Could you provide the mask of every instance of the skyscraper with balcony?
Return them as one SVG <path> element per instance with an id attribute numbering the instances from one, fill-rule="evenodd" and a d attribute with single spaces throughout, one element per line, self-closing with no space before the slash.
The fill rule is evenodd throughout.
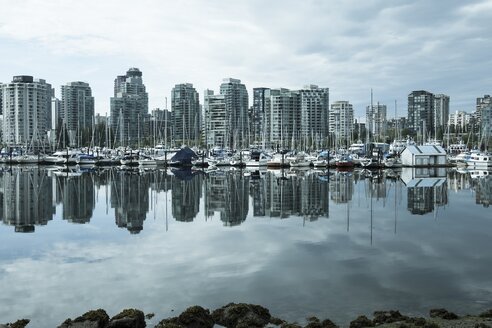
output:
<path id="1" fill-rule="evenodd" d="M 481 114 L 482 110 L 486 108 L 490 105 L 492 104 L 492 97 L 489 95 L 487 94 L 482 97 L 477 97 L 476 100 L 476 113 L 475 117 L 477 118 L 480 123 L 481 120 Z"/>
<path id="2" fill-rule="evenodd" d="M 266 113 L 266 125 L 267 142 L 270 147 L 275 148 L 296 148 L 301 141 L 302 134 L 300 133 L 301 121 L 300 99 L 301 99 L 299 92 L 281 88 L 283 89 L 271 89 L 270 94 L 269 107 Z"/>
<path id="3" fill-rule="evenodd" d="M 173 137 L 178 146 L 185 144 L 190 146 L 191 145 L 199 145 L 200 129 L 200 110 L 199 95 L 191 83 L 186 83 L 184 84 L 177 84 L 172 90 L 171 101 L 172 117 Z"/>
<path id="4" fill-rule="evenodd" d="M 298 91 L 300 96 L 300 120 L 301 124 L 296 128 L 300 130 L 300 137 L 305 140 L 311 140 L 311 145 L 315 144 L 327 137 L 329 129 L 328 116 L 329 118 L 329 88 L 320 88 L 316 85 L 309 85 Z"/>
<path id="5" fill-rule="evenodd" d="M 42 79 L 35 79 L 31 76 L 14 76 L 12 83 L 3 84 L 0 89 L 2 94 L 3 126 L 3 142 L 9 144 L 26 145 L 29 147 L 36 147 L 47 141 L 47 133 L 51 126 L 51 85 Z"/>
<path id="6" fill-rule="evenodd" d="M 347 101 L 336 101 L 331 105 L 331 109 L 329 115 L 329 131 L 333 136 L 337 145 L 348 145 L 350 141 L 352 135 L 354 123 L 354 119 L 353 106 Z"/>
<path id="7" fill-rule="evenodd" d="M 204 95 L 204 118 L 205 122 L 204 127 L 204 139 L 208 148 L 218 147 L 222 148 L 229 146 L 227 137 L 230 132 L 230 127 L 228 127 L 228 114 L 226 107 L 225 94 L 215 95 L 213 90 L 205 90 Z"/>
<path id="8" fill-rule="evenodd" d="M 377 105 L 367 106 L 366 109 L 366 127 L 369 132 L 373 137 L 380 138 L 384 137 L 386 135 L 387 127 L 387 109 L 386 105 L 380 104 L 378 103 Z"/>
<path id="9" fill-rule="evenodd" d="M 434 126 L 434 95 L 428 91 L 421 90 L 417 91 L 412 91 L 408 96 L 408 127 L 412 129 L 425 139 L 429 134 L 434 135 L 435 131 Z"/>
<path id="10" fill-rule="evenodd" d="M 61 116 L 63 126 L 68 133 L 70 146 L 81 146 L 80 143 L 82 134 L 89 135 L 89 132 L 93 125 L 94 113 L 94 98 L 90 87 L 88 83 L 78 81 L 76 82 L 70 82 L 65 85 L 61 86 L 61 98 L 60 118 Z"/>
<path id="11" fill-rule="evenodd" d="M 142 72 L 137 68 L 130 68 L 125 75 L 117 76 L 114 82 L 114 97 L 111 98 L 110 124 L 117 141 L 120 146 L 134 146 L 138 144 L 139 135 L 143 130 L 143 124 L 144 118 L 148 113 L 148 95 L 142 79 Z"/>
<path id="12" fill-rule="evenodd" d="M 248 117 L 248 112 L 249 104 L 248 93 L 244 84 L 243 85 L 239 79 L 227 78 L 226 77 L 220 87 L 220 94 L 224 96 L 226 108 L 226 120 L 227 124 L 226 139 L 226 144 L 230 147 L 247 147 L 249 144 Z"/>

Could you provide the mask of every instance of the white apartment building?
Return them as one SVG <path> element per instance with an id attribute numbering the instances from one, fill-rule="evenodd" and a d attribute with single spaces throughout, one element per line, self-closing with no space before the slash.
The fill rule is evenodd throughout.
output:
<path id="1" fill-rule="evenodd" d="M 331 109 L 329 115 L 329 132 L 335 136 L 337 144 L 346 144 L 350 140 L 353 130 L 354 115 L 353 110 L 353 106 L 347 101 L 336 101 L 331 105 Z"/>
<path id="2" fill-rule="evenodd" d="M 218 147 L 223 148 L 228 145 L 228 130 L 229 132 L 225 98 L 225 95 L 221 94 L 216 96 L 212 90 L 205 90 L 204 95 L 204 104 L 203 108 L 205 121 L 204 136 L 208 148 Z"/>
<path id="3" fill-rule="evenodd" d="M 51 85 L 42 79 L 35 79 L 31 76 L 14 76 L 12 83 L 1 84 L 3 118 L 3 142 L 12 145 L 21 145 L 33 147 L 45 142 L 47 137 L 47 133 L 51 126 Z"/>
<path id="4" fill-rule="evenodd" d="M 471 115 L 468 113 L 464 111 L 455 111 L 455 113 L 450 113 L 449 115 L 448 126 L 453 126 L 456 130 L 460 129 L 461 131 L 465 131 L 466 127 L 468 124 L 470 120 Z"/>

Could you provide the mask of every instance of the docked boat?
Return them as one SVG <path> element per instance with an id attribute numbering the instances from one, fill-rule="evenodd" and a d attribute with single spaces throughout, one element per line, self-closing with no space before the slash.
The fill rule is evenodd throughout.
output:
<path id="1" fill-rule="evenodd" d="M 350 156 L 346 154 L 341 154 L 343 155 L 338 156 L 335 161 L 335 166 L 339 168 L 349 168 L 354 167 L 354 163 Z"/>
<path id="2" fill-rule="evenodd" d="M 98 161 L 98 159 L 96 156 L 88 154 L 85 154 L 81 153 L 83 154 L 78 154 L 78 164 L 81 165 L 96 165 Z"/>
<path id="3" fill-rule="evenodd" d="M 250 154 L 250 158 L 246 162 L 246 167 L 266 167 L 271 156 L 269 156 L 265 153 L 261 151 L 252 151 Z"/>
<path id="4" fill-rule="evenodd" d="M 471 154 L 469 158 L 465 160 L 467 167 L 476 168 L 481 168 L 486 169 L 490 167 L 492 167 L 492 154 L 486 153 L 474 153 L 476 154 Z"/>

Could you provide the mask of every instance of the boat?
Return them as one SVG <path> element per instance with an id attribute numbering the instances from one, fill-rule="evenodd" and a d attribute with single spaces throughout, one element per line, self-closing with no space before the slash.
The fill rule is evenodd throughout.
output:
<path id="1" fill-rule="evenodd" d="M 295 168 L 302 167 L 308 167 L 311 165 L 311 161 L 309 161 L 305 155 L 306 154 L 301 153 L 289 159 L 291 160 L 289 161 L 290 167 L 297 167 Z"/>
<path id="2" fill-rule="evenodd" d="M 394 168 L 401 167 L 403 166 L 400 158 L 398 157 L 386 157 L 383 161 L 384 166 L 386 167 L 390 167 Z"/>
<path id="3" fill-rule="evenodd" d="M 82 154 L 78 154 L 78 164 L 81 165 L 96 165 L 98 161 L 98 159 L 96 156 L 88 154 L 80 153 Z"/>
<path id="4" fill-rule="evenodd" d="M 350 156 L 346 154 L 342 154 L 337 157 L 335 162 L 335 166 L 339 168 L 350 168 L 354 166 L 354 163 Z"/>
<path id="5" fill-rule="evenodd" d="M 486 169 L 487 168 L 492 167 L 492 154 L 486 153 L 472 153 L 469 158 L 468 157 L 465 161 L 467 167 L 476 168 L 482 168 Z"/>
<path id="6" fill-rule="evenodd" d="M 31 155 L 25 154 L 27 155 L 22 155 L 14 157 L 15 162 L 19 164 L 38 164 L 42 162 L 43 157 L 38 155 Z"/>
<path id="7" fill-rule="evenodd" d="M 265 152 L 261 151 L 251 151 L 249 160 L 246 161 L 246 167 L 266 167 L 271 156 L 267 155 Z"/>

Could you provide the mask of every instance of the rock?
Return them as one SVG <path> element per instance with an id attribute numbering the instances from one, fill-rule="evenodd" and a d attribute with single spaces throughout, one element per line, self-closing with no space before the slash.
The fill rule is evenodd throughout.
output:
<path id="1" fill-rule="evenodd" d="M 350 328 L 355 328 L 372 327 L 374 326 L 373 322 L 366 317 L 365 315 L 362 315 L 350 322 Z"/>
<path id="2" fill-rule="evenodd" d="M 210 316 L 210 311 L 199 306 L 194 306 L 187 309 L 177 317 L 170 318 L 162 320 L 155 328 L 169 328 L 173 327 L 194 328 L 211 328 L 214 326 L 214 322 L 211 315 Z"/>
<path id="3" fill-rule="evenodd" d="M 447 320 L 454 320 L 460 318 L 454 313 L 450 312 L 445 309 L 441 308 L 437 309 L 431 309 L 430 312 L 430 317 L 433 318 L 439 318 Z"/>
<path id="4" fill-rule="evenodd" d="M 373 315 L 374 315 L 373 323 L 376 325 L 387 323 L 391 323 L 408 320 L 408 316 L 404 316 L 398 311 L 388 310 L 390 311 L 375 311 Z"/>
<path id="5" fill-rule="evenodd" d="M 338 326 L 334 324 L 331 320 L 327 319 L 326 319 L 322 321 L 316 317 L 309 317 L 311 318 L 307 318 L 308 322 L 308 324 L 304 327 L 307 328 L 337 328 Z"/>
<path id="6" fill-rule="evenodd" d="M 427 328 L 441 328 L 437 323 L 431 322 L 426 322 L 426 324 L 422 327 Z"/>
<path id="7" fill-rule="evenodd" d="M 474 328 L 491 328 L 490 326 L 484 323 L 479 323 L 475 324 Z"/>
<path id="8" fill-rule="evenodd" d="M 28 319 L 20 319 L 13 323 L 8 324 L 6 327 L 11 328 L 23 328 L 27 326 L 29 324 L 30 320 Z"/>
<path id="9" fill-rule="evenodd" d="M 212 316 L 215 323 L 230 328 L 259 328 L 264 327 L 269 323 L 271 316 L 268 309 L 258 305 L 239 303 L 230 303 L 225 306 L 212 312 Z"/>
<path id="10" fill-rule="evenodd" d="M 282 328 L 302 328 L 302 326 L 301 326 L 296 323 L 284 323 L 279 327 Z"/>
<path id="11" fill-rule="evenodd" d="M 409 318 L 405 320 L 406 323 L 413 324 L 415 326 L 423 326 L 427 323 L 425 318 L 419 317 L 412 317 L 414 318 Z"/>
<path id="12" fill-rule="evenodd" d="M 483 318 L 492 318 L 492 309 L 490 309 L 486 311 L 481 313 L 479 316 Z"/>
<path id="13" fill-rule="evenodd" d="M 58 328 L 105 328 L 109 321 L 109 317 L 106 312 L 102 308 L 97 310 L 92 310 L 87 312 L 81 316 L 73 320 L 69 319 L 65 320 L 65 322 L 61 324 Z"/>
<path id="14" fill-rule="evenodd" d="M 270 322 L 271 324 L 279 326 L 286 323 L 285 321 L 279 318 L 273 317 L 271 317 Z"/>
<path id="15" fill-rule="evenodd" d="M 149 313 L 145 315 L 145 319 L 151 319 L 156 315 L 153 313 Z"/>
<path id="16" fill-rule="evenodd" d="M 113 317 L 109 322 L 107 328 L 142 328 L 146 327 L 145 318 L 144 314 L 142 311 L 135 309 L 126 309 L 121 312 Z"/>

